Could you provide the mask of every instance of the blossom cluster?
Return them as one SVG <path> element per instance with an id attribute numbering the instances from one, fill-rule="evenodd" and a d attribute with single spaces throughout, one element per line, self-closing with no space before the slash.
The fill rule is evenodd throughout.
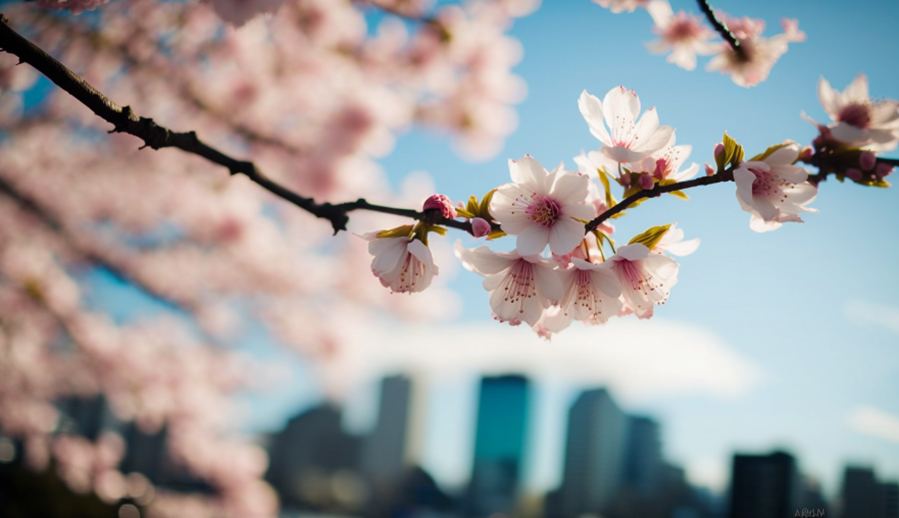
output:
<path id="1" fill-rule="evenodd" d="M 433 195 L 424 202 L 423 211 L 433 211 L 446 221 L 461 217 L 468 220 L 472 236 L 493 241 L 506 235 L 515 237 L 514 251 L 495 251 L 486 245 L 467 250 L 457 240 L 454 251 L 466 270 L 482 275 L 495 320 L 513 325 L 527 324 L 545 338 L 568 327 L 574 319 L 587 324 L 603 323 L 614 316 L 633 314 L 640 318 L 652 317 L 655 305 L 664 304 L 677 280 L 679 265 L 668 255 L 685 256 L 697 250 L 699 239 L 684 241 L 684 232 L 673 224 L 655 226 L 629 240 L 627 245 L 615 248 L 613 219 L 622 216 L 622 209 L 665 192 L 686 200 L 683 188 L 703 185 L 703 178 L 693 179 L 701 167 L 696 163 L 683 167 L 692 149 L 690 145 L 676 145 L 675 129 L 661 124 L 655 107 L 642 112 L 638 94 L 619 85 L 601 99 L 583 91 L 577 105 L 591 133 L 602 143 L 598 149 L 574 158 L 578 171 L 567 171 L 562 162 L 550 171 L 530 155 L 509 161 L 511 181 L 492 190 L 480 201 L 475 197 L 454 207 L 445 195 Z M 707 184 L 733 180 L 739 206 L 750 215 L 750 228 L 758 233 L 773 230 L 788 222 L 802 222 L 801 214 L 816 211 L 808 205 L 817 197 L 820 174 L 814 181 L 801 163 L 816 165 L 824 175 L 832 173 L 864 185 L 889 186 L 883 178 L 891 173 L 895 162 L 879 159 L 874 153 L 896 148 L 899 143 L 899 101 L 873 101 L 868 97 L 866 77 L 860 75 L 843 93 L 837 92 L 822 78 L 819 87 L 820 102 L 834 122 L 818 125 L 820 134 L 809 148 L 788 140 L 750 158 L 728 133 L 713 151 L 716 167 L 706 164 Z M 411 293 L 425 290 L 438 270 L 427 245 L 427 233 L 447 230 L 425 222 L 362 236 L 369 240 L 373 274 L 394 292 Z M 611 190 L 615 184 L 622 188 L 624 201 L 617 202 Z"/>
<path id="2" fill-rule="evenodd" d="M 686 13 L 682 10 L 675 13 L 667 0 L 592 0 L 602 7 L 610 9 L 613 13 L 632 12 L 638 9 L 646 9 L 653 21 L 653 32 L 660 38 L 646 45 L 651 52 L 662 54 L 670 52 L 666 60 L 685 70 L 694 70 L 697 64 L 697 55 L 713 55 L 706 68 L 710 71 L 719 71 L 730 76 L 737 85 L 745 87 L 755 86 L 767 78 L 773 66 L 788 49 L 790 43 L 805 41 L 806 36 L 798 27 L 798 21 L 791 19 L 781 20 L 782 33 L 769 37 L 764 37 L 765 22 L 759 19 L 733 17 L 719 10 L 716 15 L 724 24 L 738 45 L 738 50 L 728 42 L 715 40 L 715 31 L 703 24 L 704 17 Z"/>
<path id="3" fill-rule="evenodd" d="M 425 295 L 427 303 L 394 297 L 378 286 L 368 287 L 365 248 L 356 239 L 334 238 L 308 214 L 284 206 L 243 177 L 229 177 L 223 169 L 181 152 L 137 150 L 141 143 L 129 135 L 106 133 L 111 128 L 66 93 L 37 85 L 26 110 L 22 96 L 35 84 L 36 72 L 10 54 L 0 53 L 0 313 L 0 435 L 22 442 L 21 456 L 35 470 L 53 464 L 72 489 L 95 492 L 108 502 L 141 496 L 139 503 L 152 516 L 272 516 L 278 501 L 262 478 L 267 462 L 261 449 L 233 433 L 238 393 L 266 389 L 264 372 L 238 352 L 249 320 L 289 350 L 310 359 L 323 382 L 335 387 L 344 378 L 328 370 L 328 362 L 341 354 L 340 320 L 350 311 L 360 317 L 388 312 L 403 318 L 434 318 L 454 308 L 439 278 Z M 376 159 L 391 151 L 396 135 L 417 123 L 447 132 L 466 157 L 484 157 L 495 151 L 516 124 L 512 105 L 522 99 L 523 82 L 510 71 L 522 54 L 518 42 L 506 34 L 514 19 L 535 7 L 533 0 L 482 0 L 459 6 L 404 1 L 340 2 L 325 0 L 170 2 L 139 0 L 112 2 L 88 16 L 64 16 L 46 9 L 87 10 L 106 2 L 91 0 L 68 0 L 3 6 L 11 24 L 111 99 L 176 130 L 194 130 L 209 144 L 252 159 L 272 180 L 315 199 L 340 200 L 370 196 L 404 206 L 415 193 L 392 194 Z M 209 487 L 204 493 L 177 494 L 122 472 L 108 446 L 124 439 L 90 440 L 67 428 L 63 400 L 102 397 L 118 424 L 165 437 L 167 462 Z M 177 318 L 145 322 L 91 294 L 96 279 L 114 279 Z M 372 227 L 381 224 L 378 214 L 353 218 L 353 222 Z M 277 8 L 277 17 L 257 16 Z"/>

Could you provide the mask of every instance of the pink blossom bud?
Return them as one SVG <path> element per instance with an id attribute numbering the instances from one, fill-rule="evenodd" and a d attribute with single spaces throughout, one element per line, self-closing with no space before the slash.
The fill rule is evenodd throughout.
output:
<path id="1" fill-rule="evenodd" d="M 814 153 L 814 149 L 810 146 L 805 146 L 799 154 L 798 159 L 800 161 L 808 161 L 812 157 Z"/>
<path id="2" fill-rule="evenodd" d="M 716 144 L 716 145 L 714 149 L 714 156 L 717 156 L 716 157 L 720 155 L 725 152 L 725 146 L 721 143 Z"/>
<path id="3" fill-rule="evenodd" d="M 846 170 L 846 176 L 853 180 L 854 181 L 860 181 L 862 178 L 862 173 L 858 169 L 852 168 L 850 168 Z"/>
<path id="4" fill-rule="evenodd" d="M 859 157 L 859 161 L 862 171 L 869 171 L 873 169 L 877 165 L 877 161 L 876 157 L 874 153 L 870 151 L 863 151 Z"/>
<path id="5" fill-rule="evenodd" d="M 655 185 L 652 175 L 648 174 L 641 174 L 639 178 L 640 186 L 645 190 L 649 190 Z"/>
<path id="6" fill-rule="evenodd" d="M 626 173 L 622 173 L 619 179 L 619 183 L 624 187 L 628 187 L 631 183 L 631 179 L 630 175 Z"/>
<path id="7" fill-rule="evenodd" d="M 712 176 L 716 174 L 715 170 L 712 166 L 707 163 L 705 165 L 705 171 L 707 176 Z"/>
<path id="8" fill-rule="evenodd" d="M 451 219 L 457 218 L 456 212 L 450 199 L 444 195 L 440 194 L 434 194 L 425 201 L 423 205 L 423 210 L 425 211 L 433 209 L 439 210 L 444 218 Z"/>
<path id="9" fill-rule="evenodd" d="M 472 231 L 475 238 L 478 238 L 486 236 L 490 233 L 491 229 L 490 223 L 484 219 L 479 217 L 476 217 L 471 220 Z"/>
<path id="10" fill-rule="evenodd" d="M 888 163 L 884 162 L 879 162 L 876 166 L 875 174 L 880 178 L 886 177 L 892 173 L 894 166 Z"/>

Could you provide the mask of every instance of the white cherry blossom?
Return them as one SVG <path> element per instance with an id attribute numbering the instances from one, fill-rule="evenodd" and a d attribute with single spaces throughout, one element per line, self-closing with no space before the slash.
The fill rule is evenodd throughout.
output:
<path id="1" fill-rule="evenodd" d="M 648 44 L 646 48 L 655 53 L 664 53 L 671 51 L 666 61 L 686 70 L 694 70 L 697 62 L 696 56 L 715 53 L 716 46 L 707 41 L 714 37 L 714 32 L 703 24 L 703 20 L 700 16 L 690 15 L 681 10 L 675 15 L 667 0 L 653 0 L 646 8 L 655 23 L 653 30 L 661 38 Z"/>
<path id="2" fill-rule="evenodd" d="M 652 253 L 661 254 L 666 252 L 673 255 L 680 256 L 690 255 L 697 250 L 700 243 L 700 239 L 696 238 L 689 240 L 684 240 L 685 235 L 683 230 L 678 228 L 674 222 L 668 230 L 659 241 L 651 250 Z"/>
<path id="3" fill-rule="evenodd" d="M 650 1 L 651 0 L 593 0 L 593 2 L 604 8 L 610 9 L 612 13 L 632 12 L 638 8 L 646 8 Z"/>
<path id="4" fill-rule="evenodd" d="M 757 232 L 763 232 L 779 228 L 784 221 L 803 222 L 799 216 L 800 212 L 817 212 L 805 206 L 817 196 L 817 188 L 807 182 L 808 171 L 801 167 L 793 165 L 799 155 L 800 147 L 794 142 L 790 142 L 759 161 L 742 162 L 734 171 L 734 179 L 737 186 L 737 198 L 742 208 L 751 214 L 750 227 Z"/>
<path id="5" fill-rule="evenodd" d="M 764 21 L 746 17 L 742 18 L 725 17 L 727 26 L 736 37 L 742 49 L 742 55 L 738 53 L 726 42 L 720 43 L 719 52 L 708 64 L 706 68 L 710 71 L 716 70 L 729 75 L 735 84 L 745 87 L 752 87 L 765 80 L 773 66 L 788 49 L 788 43 L 805 41 L 805 34 L 798 29 L 798 21 L 786 19 L 781 21 L 785 32 L 768 38 L 762 36 L 765 26 Z"/>
<path id="6" fill-rule="evenodd" d="M 601 323 L 618 314 L 622 307 L 619 297 L 622 291 L 620 282 L 616 274 L 612 271 L 608 262 L 595 264 L 577 257 L 572 257 L 570 269 L 560 271 L 565 290 L 559 305 L 566 314 L 579 321 L 593 323 Z"/>
<path id="7" fill-rule="evenodd" d="M 655 108 L 650 108 L 638 119 L 641 106 L 639 98 L 635 92 L 620 86 L 608 91 L 602 102 L 584 89 L 578 101 L 578 106 L 589 127 L 592 134 L 604 144 L 599 150 L 617 163 L 639 162 L 653 153 L 674 144 L 675 129 L 669 126 L 660 126 Z"/>
<path id="8" fill-rule="evenodd" d="M 574 219 L 589 220 L 594 216 L 594 207 L 585 203 L 588 192 L 589 178 L 580 174 L 564 171 L 561 164 L 550 173 L 537 161 L 528 155 L 516 161 L 508 161 L 513 182 L 499 187 L 491 199 L 490 212 L 500 224 L 503 231 L 510 235 L 517 235 L 517 252 L 524 256 L 541 253 L 548 244 L 553 254 L 564 255 L 578 245 L 584 235 L 584 224 Z"/>
<path id="9" fill-rule="evenodd" d="M 374 232 L 360 236 L 369 241 L 368 250 L 374 257 L 371 264 L 372 273 L 379 278 L 381 284 L 396 293 L 411 293 L 423 291 L 430 285 L 434 276 L 438 274 L 438 268 L 434 261 L 430 249 L 420 240 L 410 237 L 377 237 L 378 233 Z"/>
<path id="10" fill-rule="evenodd" d="M 625 313 L 633 312 L 640 318 L 648 318 L 652 316 L 655 304 L 662 304 L 667 300 L 671 288 L 676 284 L 679 265 L 672 259 L 666 256 L 658 254 L 652 254 L 645 245 L 637 243 L 619 247 L 616 254 L 609 259 L 610 267 L 620 281 Z"/>
<path id="11" fill-rule="evenodd" d="M 557 302 L 563 295 L 561 280 L 550 264 L 538 255 L 521 256 L 517 252 L 497 253 L 484 246 L 469 250 L 461 246 L 461 242 L 457 241 L 455 245 L 455 252 L 465 269 L 486 277 L 482 285 L 490 294 L 490 305 L 497 320 L 515 325 L 525 322 L 530 326 L 536 325 L 545 309 Z"/>
<path id="12" fill-rule="evenodd" d="M 827 125 L 831 136 L 838 141 L 877 152 L 889 151 L 896 148 L 899 143 L 899 101 L 889 99 L 875 102 L 868 96 L 868 80 L 864 74 L 859 74 L 847 87 L 843 92 L 836 91 L 826 79 L 820 78 L 818 86 L 818 95 L 821 105 L 833 121 Z"/>

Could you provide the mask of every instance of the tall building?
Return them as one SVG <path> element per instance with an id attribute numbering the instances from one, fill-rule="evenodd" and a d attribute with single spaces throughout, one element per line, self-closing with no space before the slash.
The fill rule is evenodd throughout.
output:
<path id="1" fill-rule="evenodd" d="M 651 418 L 639 416 L 631 416 L 628 423 L 627 442 L 624 464 L 623 483 L 634 492 L 645 498 L 651 498 L 659 489 L 661 473 L 663 465 L 660 425 Z"/>
<path id="2" fill-rule="evenodd" d="M 872 468 L 848 466 L 844 472 L 842 491 L 842 517 L 847 518 L 899 518 L 899 484 L 893 483 L 882 483 L 878 481 Z"/>
<path id="3" fill-rule="evenodd" d="M 282 497 L 282 503 L 289 507 L 296 506 L 318 508 L 326 508 L 345 503 L 340 501 L 341 494 L 334 494 L 334 488 L 346 486 L 354 490 L 357 481 L 352 474 L 356 469 L 359 461 L 359 439 L 343 431 L 341 411 L 332 405 L 321 405 L 292 418 L 284 429 L 272 438 L 269 450 L 270 463 L 266 478 Z M 356 502 L 345 502 L 349 505 Z"/>
<path id="4" fill-rule="evenodd" d="M 473 470 L 469 488 L 467 509 L 470 516 L 485 517 L 498 512 L 508 513 L 515 507 L 523 463 L 529 417 L 530 387 L 527 379 L 518 374 L 481 378 L 476 430 Z"/>
<path id="5" fill-rule="evenodd" d="M 562 485 L 555 500 L 557 508 L 547 510 L 550 516 L 568 517 L 602 513 L 611 506 L 624 480 L 629 419 L 613 400 L 606 389 L 595 389 L 582 393 L 571 407 L 569 416 Z M 644 448 L 651 449 L 652 440 L 637 441 L 641 444 L 637 449 Z M 635 474 L 640 471 L 635 460 Z M 645 438 L 653 434 L 647 433 Z"/>
<path id="6" fill-rule="evenodd" d="M 377 421 L 373 431 L 363 440 L 360 465 L 361 470 L 374 485 L 387 487 L 397 483 L 402 476 L 407 463 L 406 454 L 407 440 L 410 424 L 411 382 L 407 376 L 393 376 L 382 379 Z"/>
<path id="7" fill-rule="evenodd" d="M 730 518 L 767 518 L 783 516 L 793 516 L 799 507 L 802 490 L 799 474 L 794 458 L 785 452 L 775 452 L 768 455 L 754 455 L 736 454 L 733 459 L 730 498 Z"/>

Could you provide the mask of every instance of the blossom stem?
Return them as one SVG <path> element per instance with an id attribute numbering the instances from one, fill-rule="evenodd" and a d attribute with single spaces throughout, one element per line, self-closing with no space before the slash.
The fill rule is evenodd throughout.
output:
<path id="1" fill-rule="evenodd" d="M 714 12 L 712 7 L 707 0 L 697 0 L 700 8 L 709 22 L 721 36 L 734 50 L 734 51 L 741 60 L 745 60 L 746 58 L 744 50 L 739 41 L 730 29 L 726 25 Z"/>
<path id="2" fill-rule="evenodd" d="M 656 184 L 653 188 L 637 192 L 625 198 L 589 222 L 584 229 L 589 232 L 597 228 L 600 224 L 619 213 L 623 211 L 628 207 L 641 199 L 655 197 L 665 193 L 684 190 L 695 187 L 714 184 L 729 181 L 733 181 L 733 168 L 730 168 L 711 176 L 707 176 L 683 182 L 666 185 Z"/>
<path id="3" fill-rule="evenodd" d="M 312 198 L 305 197 L 287 188 L 268 177 L 252 162 L 234 158 L 202 141 L 194 131 L 184 132 L 175 132 L 156 123 L 153 119 L 139 116 L 128 106 L 123 107 L 108 98 L 67 67 L 12 29 L 4 15 L 0 14 L 0 49 L 18 57 L 20 62 L 29 64 L 100 117 L 113 125 L 111 132 L 119 132 L 131 134 L 143 140 L 145 146 L 157 150 L 167 147 L 173 147 L 202 157 L 229 170 L 232 175 L 243 174 L 265 189 L 316 216 L 329 221 L 335 233 L 347 229 L 348 213 L 359 209 L 407 217 L 437 225 L 442 225 L 473 233 L 470 222 L 463 222 L 445 218 L 437 211 L 420 211 L 376 205 L 361 198 L 355 201 L 336 204 L 318 203 Z M 497 224 L 491 223 L 495 230 L 500 229 Z"/>

